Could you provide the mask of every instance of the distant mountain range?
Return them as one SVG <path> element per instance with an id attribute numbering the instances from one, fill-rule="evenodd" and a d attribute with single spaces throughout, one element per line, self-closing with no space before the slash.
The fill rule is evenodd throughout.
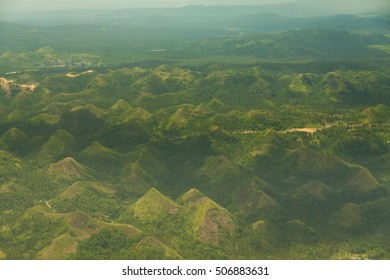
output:
<path id="1" fill-rule="evenodd" d="M 11 21 L 25 24 L 44 25 L 73 24 L 118 25 L 151 25 L 176 26 L 197 24 L 213 27 L 223 26 L 243 21 L 256 20 L 263 14 L 267 15 L 274 14 L 279 16 L 268 17 L 262 18 L 270 24 L 275 22 L 284 24 L 284 28 L 289 27 L 291 22 L 296 22 L 303 21 L 296 18 L 303 18 L 308 19 L 312 24 L 317 25 L 321 22 L 324 24 L 329 24 L 329 20 L 320 19 L 309 19 L 319 17 L 326 17 L 335 15 L 356 14 L 366 17 L 365 21 L 371 21 L 379 17 L 385 17 L 389 15 L 385 9 L 374 11 L 368 15 L 359 13 L 359 11 L 352 9 L 348 11 L 340 12 L 340 10 L 326 8 L 330 5 L 321 8 L 314 6 L 311 1 L 297 1 L 299 2 L 270 5 L 246 6 L 209 6 L 195 5 L 182 7 L 154 8 L 106 9 L 108 10 L 77 10 L 18 12 L 10 12 L 5 15 L 0 16 L 0 20 L 5 21 Z M 335 20 L 340 24 L 339 18 Z M 390 25 L 387 20 L 387 27 Z"/>

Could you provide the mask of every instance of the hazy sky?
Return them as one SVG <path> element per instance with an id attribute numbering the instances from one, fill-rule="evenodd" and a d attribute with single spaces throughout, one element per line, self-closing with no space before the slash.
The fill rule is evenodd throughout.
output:
<path id="1" fill-rule="evenodd" d="M 298 0 L 143 0 L 145 1 L 139 0 L 0 0 L 0 7 L 9 10 L 29 10 L 27 9 L 42 10 L 70 9 L 79 8 L 120 8 L 143 7 L 155 7 L 178 6 L 182 6 L 194 4 L 211 5 L 253 5 L 274 3 L 293 2 Z"/>
<path id="2" fill-rule="evenodd" d="M 109 8 L 128 8 L 146 6 L 150 7 L 183 6 L 191 4 L 214 5 L 253 5 L 290 2 L 299 1 L 297 0 L 143 0 L 145 1 L 139 0 L 0 0 L 0 9 L 3 12 L 13 10 L 50 10 L 73 9 L 83 9 L 88 8 L 92 9 Z M 380 6 L 385 7 L 390 7 L 389 0 L 300 0 L 308 3 L 308 6 L 318 5 L 318 9 L 324 6 L 330 7 L 329 6 L 339 7 L 344 10 L 350 8 L 352 10 L 360 9 L 361 10 L 369 9 Z"/>

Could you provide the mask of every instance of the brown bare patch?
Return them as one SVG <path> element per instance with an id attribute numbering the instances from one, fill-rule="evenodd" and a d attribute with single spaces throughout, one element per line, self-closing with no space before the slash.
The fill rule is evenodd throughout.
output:
<path id="1" fill-rule="evenodd" d="M 226 214 L 219 211 L 215 209 L 210 209 L 206 214 L 203 222 L 199 229 L 199 237 L 203 242 L 216 245 L 219 244 L 220 239 L 220 235 L 224 232 L 231 234 L 235 231 L 235 227 L 230 217 Z"/>
<path id="2" fill-rule="evenodd" d="M 35 89 L 39 84 L 39 83 L 24 84 L 20 84 L 16 83 L 12 80 L 8 80 L 0 77 L 0 84 L 3 88 L 6 93 L 7 97 L 11 95 L 11 87 L 16 88 L 22 89 L 30 91 L 34 91 Z"/>
<path id="3" fill-rule="evenodd" d="M 10 96 L 11 92 L 10 93 L 9 83 L 14 81 L 9 81 L 3 78 L 0 78 L 0 84 L 6 93 L 7 96 Z"/>
<path id="4" fill-rule="evenodd" d="M 67 73 L 66 76 L 67 77 L 72 78 L 79 77 L 79 76 L 91 73 L 95 73 L 95 71 L 93 70 L 89 70 L 78 74 Z"/>

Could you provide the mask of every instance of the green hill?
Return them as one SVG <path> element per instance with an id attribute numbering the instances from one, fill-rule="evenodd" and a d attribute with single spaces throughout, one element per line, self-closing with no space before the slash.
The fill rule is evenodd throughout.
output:
<path id="1" fill-rule="evenodd" d="M 100 57 L 92 55 L 86 54 L 72 54 L 71 56 L 68 54 L 61 54 L 49 46 L 44 46 L 35 51 L 11 52 L 7 52 L 3 53 L 0 57 L 0 65 L 6 65 L 9 69 L 14 70 L 37 70 L 47 68 L 62 68 L 76 66 L 94 66 L 99 65 Z"/>
<path id="2" fill-rule="evenodd" d="M 65 179 L 66 180 L 76 180 L 82 178 L 88 177 L 88 173 L 87 169 L 72 158 L 68 157 L 56 163 L 50 164 L 48 168 L 48 174 L 56 177 Z"/>
<path id="3" fill-rule="evenodd" d="M 139 247 L 137 249 L 144 253 L 145 258 L 150 259 L 171 259 L 175 260 L 179 259 L 183 259 L 177 252 L 153 237 L 146 237 L 138 243 L 137 247 Z"/>
<path id="4" fill-rule="evenodd" d="M 314 238 L 316 233 L 313 229 L 300 220 L 291 220 L 293 221 L 289 221 L 282 225 L 282 226 L 284 237 L 283 239 L 288 243 L 305 243 L 310 242 L 315 239 Z"/>
<path id="5" fill-rule="evenodd" d="M 61 115 L 59 123 L 61 127 L 73 134 L 78 135 L 86 133 L 94 133 L 99 130 L 102 126 L 103 122 L 102 118 L 103 114 L 100 109 L 96 108 L 96 107 L 92 105 L 90 106 L 81 106 L 73 107 L 70 111 L 65 113 Z"/>
<path id="6" fill-rule="evenodd" d="M 28 140 L 28 136 L 21 130 L 17 128 L 12 128 L 10 129 L 4 133 L 2 138 L 6 145 L 11 149 L 21 149 L 25 145 Z"/>
<path id="7" fill-rule="evenodd" d="M 14 156 L 10 153 L 4 150 L 0 150 L 0 173 L 2 180 L 2 181 L 13 178 L 23 169 L 23 165 L 21 160 Z"/>
<path id="8" fill-rule="evenodd" d="M 355 228 L 360 226 L 361 224 L 361 211 L 359 206 L 355 204 L 351 203 L 348 203 L 342 207 L 338 212 L 336 215 L 335 219 L 335 223 L 340 227 L 344 229 Z"/>
<path id="9" fill-rule="evenodd" d="M 108 174 L 118 174 L 122 161 L 122 157 L 119 153 L 108 148 L 103 146 L 103 145 L 96 141 L 94 141 L 79 154 L 80 160 L 85 163 L 90 167 L 94 168 L 99 171 L 102 171 Z"/>
<path id="10" fill-rule="evenodd" d="M 149 120 L 152 116 L 153 115 L 144 109 L 140 107 L 137 107 L 131 114 L 127 119 L 126 117 L 126 121 L 136 121 L 143 122 Z"/>
<path id="11" fill-rule="evenodd" d="M 273 217 L 275 218 L 281 214 L 281 207 L 279 203 L 265 192 L 257 188 L 253 185 L 249 185 L 251 186 L 241 188 L 238 192 L 236 196 L 235 203 L 240 212 L 237 214 L 248 219 L 255 219 Z"/>
<path id="12" fill-rule="evenodd" d="M 208 159 L 204 165 L 199 169 L 198 173 L 200 177 L 204 177 L 208 178 L 212 182 L 218 183 L 225 182 L 232 182 L 237 178 L 241 176 L 240 172 L 234 165 L 231 161 L 224 156 L 219 156 L 217 157 L 213 157 Z"/>
<path id="13" fill-rule="evenodd" d="M 138 161 L 137 161 L 130 164 L 129 169 L 131 175 L 129 176 L 136 176 L 140 178 L 149 184 L 154 185 L 158 184 L 158 180 L 143 168 Z M 144 164 L 145 167 L 150 167 L 150 165 Z M 125 167 L 125 170 L 127 170 L 127 167 Z"/>
<path id="14" fill-rule="evenodd" d="M 115 124 L 118 124 L 123 122 L 132 114 L 133 114 L 134 109 L 129 103 L 122 99 L 120 99 L 114 103 L 109 109 L 107 113 L 107 119 Z"/>
<path id="15" fill-rule="evenodd" d="M 65 149 L 65 143 L 63 142 L 55 136 L 51 136 L 47 142 L 42 146 L 42 150 L 41 151 L 42 155 L 51 157 L 51 158 L 55 159 L 59 157 L 64 155 Z"/>
<path id="16" fill-rule="evenodd" d="M 167 130 L 170 130 L 181 129 L 187 126 L 189 121 L 189 118 L 191 118 L 191 112 L 192 106 L 182 106 L 172 115 L 167 125 Z"/>
<path id="17" fill-rule="evenodd" d="M 196 188 L 192 188 L 186 192 L 181 196 L 177 200 L 179 204 L 186 205 L 186 206 L 191 205 L 197 202 L 200 198 L 204 197 L 204 194 L 203 194 L 198 190 Z"/>
<path id="18" fill-rule="evenodd" d="M 324 201 L 327 199 L 331 192 L 331 191 L 328 186 L 318 181 L 312 181 L 305 184 L 300 187 L 291 195 L 291 199 L 299 200 L 306 201 L 304 200 Z"/>
<path id="19" fill-rule="evenodd" d="M 366 192 L 374 189 L 379 186 L 378 182 L 372 174 L 365 168 L 360 168 L 352 177 L 348 182 L 348 187 L 349 187 L 356 190 Z"/>
<path id="20" fill-rule="evenodd" d="M 315 180 L 318 179 L 325 182 L 334 183 L 347 178 L 352 175 L 352 174 L 356 168 L 352 166 L 344 161 L 334 156 L 322 153 L 316 153 L 304 148 L 300 148 L 292 152 L 288 160 L 294 169 L 294 173 L 300 175 L 304 178 Z"/>
<path id="21" fill-rule="evenodd" d="M 154 221 L 158 219 L 167 215 L 173 215 L 181 210 L 181 207 L 165 196 L 160 193 L 156 188 L 152 188 L 143 196 L 131 207 L 134 212 L 134 216 L 139 219 L 143 221 Z"/>
<path id="22" fill-rule="evenodd" d="M 47 260 L 54 259 L 64 259 L 71 256 L 77 252 L 77 248 L 80 242 L 87 239 L 105 229 L 117 229 L 124 233 L 126 236 L 133 237 L 141 233 L 140 231 L 131 225 L 111 224 L 102 222 L 91 217 L 80 211 L 76 211 L 68 214 L 48 214 L 45 216 L 49 219 L 56 219 L 60 218 L 65 219 L 66 227 L 67 228 L 66 232 L 53 239 L 50 244 L 38 252 L 37 257 L 39 259 Z"/>
<path id="23" fill-rule="evenodd" d="M 31 191 L 27 188 L 20 185 L 12 181 L 0 186 L 0 210 L 3 211 L 15 209 L 23 210 L 27 208 L 32 206 L 33 202 L 32 195 Z"/>
<path id="24" fill-rule="evenodd" d="M 29 121 L 35 126 L 49 126 L 58 124 L 59 118 L 57 115 L 52 115 L 43 113 L 30 118 Z"/>
<path id="25" fill-rule="evenodd" d="M 67 131 L 63 129 L 59 129 L 52 135 L 59 139 L 66 144 L 70 146 L 74 146 L 77 145 L 77 141 L 74 137 L 73 135 L 72 135 Z"/>
<path id="26" fill-rule="evenodd" d="M 65 212 L 70 212 L 78 210 L 84 211 L 90 215 L 103 220 L 112 219 L 115 215 L 116 217 L 119 206 L 115 200 L 115 191 L 111 188 L 105 185 L 96 182 L 86 181 L 79 181 L 70 186 L 57 197 L 51 200 L 51 206 L 55 211 L 64 213 Z"/>
<path id="27" fill-rule="evenodd" d="M 146 182 L 143 178 L 135 174 L 133 174 L 128 177 L 122 180 L 119 185 L 120 185 L 120 192 L 123 197 L 125 197 L 142 194 L 146 193 L 152 186 Z"/>
<path id="28" fill-rule="evenodd" d="M 139 83 L 143 86 L 143 91 L 147 93 L 156 94 L 160 94 L 170 92 L 175 92 L 184 88 L 185 89 L 192 85 L 194 81 L 194 76 L 193 78 L 192 73 L 184 69 L 176 68 L 171 69 L 168 65 L 162 65 L 156 69 L 149 75 L 143 80 Z"/>

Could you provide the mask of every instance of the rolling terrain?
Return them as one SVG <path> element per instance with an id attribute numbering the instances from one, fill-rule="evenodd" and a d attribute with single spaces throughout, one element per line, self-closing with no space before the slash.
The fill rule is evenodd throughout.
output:
<path id="1" fill-rule="evenodd" d="M 170 31 L 150 41 L 140 37 L 131 37 L 135 44 L 128 45 L 131 26 L 56 26 L 44 27 L 1 23 L 2 41 L 0 63 L 0 259 L 390 259 L 390 109 L 389 34 L 366 31 L 378 21 L 360 21 L 364 30 L 314 27 L 279 31 L 275 33 L 253 32 L 232 36 L 215 28 L 206 37 L 201 28 L 192 36 Z M 260 30 L 256 24 L 268 22 L 253 15 L 239 27 Z M 88 33 L 94 39 L 87 44 L 77 40 Z"/>

